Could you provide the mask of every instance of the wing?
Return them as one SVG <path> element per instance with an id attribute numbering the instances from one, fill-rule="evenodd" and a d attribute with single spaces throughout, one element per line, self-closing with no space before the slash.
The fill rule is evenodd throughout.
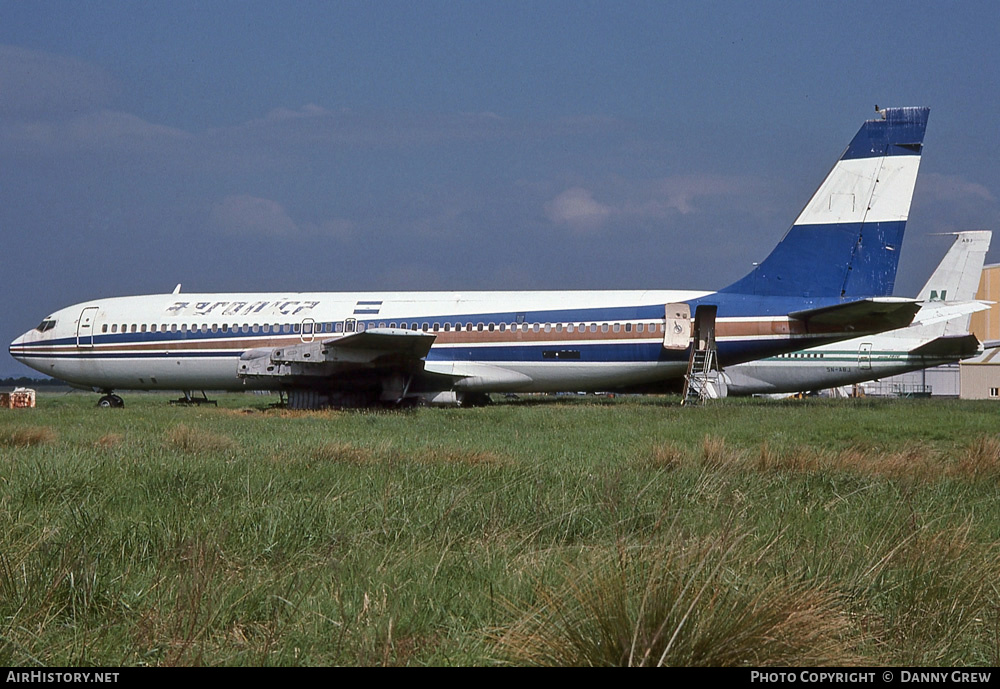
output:
<path id="1" fill-rule="evenodd" d="M 240 357 L 239 376 L 244 378 L 259 377 L 328 378 L 346 373 L 371 371 L 413 373 L 423 370 L 423 361 L 435 339 L 435 335 L 417 331 L 387 328 L 379 328 L 315 342 L 297 344 L 275 348 L 262 348 L 249 350 Z"/>

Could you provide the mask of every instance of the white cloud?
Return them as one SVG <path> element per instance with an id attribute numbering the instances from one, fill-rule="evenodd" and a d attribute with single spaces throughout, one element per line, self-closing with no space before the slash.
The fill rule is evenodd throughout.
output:
<path id="1" fill-rule="evenodd" d="M 284 238 L 298 236 L 324 237 L 346 242 L 352 240 L 356 234 L 355 223 L 346 219 L 333 219 L 315 223 L 294 221 L 283 205 L 273 200 L 249 195 L 230 195 L 213 206 L 209 218 L 212 225 L 221 231 L 229 234 L 264 237 L 279 237 Z"/>
<path id="2" fill-rule="evenodd" d="M 687 215 L 697 211 L 695 200 L 703 197 L 736 196 L 742 193 L 746 186 L 740 179 L 709 175 L 686 175 L 663 178 L 652 183 L 649 198 L 643 203 L 638 204 L 631 210 L 646 217 L 662 218 L 674 211 Z"/>
<path id="3" fill-rule="evenodd" d="M 544 205 L 544 211 L 547 218 L 555 224 L 568 226 L 575 231 L 590 232 L 597 230 L 614 211 L 611 207 L 601 204 L 594 199 L 591 192 L 585 189 L 577 187 L 566 190 Z"/>
<path id="4" fill-rule="evenodd" d="M 609 223 L 618 220 L 666 220 L 676 216 L 693 214 L 699 211 L 697 200 L 706 197 L 727 197 L 734 199 L 744 197 L 751 186 L 746 180 L 721 176 L 701 175 L 689 175 L 634 182 L 617 181 L 603 194 L 619 197 L 614 201 L 602 203 L 595 200 L 591 191 L 580 187 L 569 188 L 544 205 L 545 217 L 555 224 L 566 226 L 576 231 L 592 233 Z"/>
<path id="5" fill-rule="evenodd" d="M 283 237 L 299 234 L 299 229 L 295 222 L 290 218 L 282 205 L 272 200 L 246 195 L 233 195 L 225 198 L 212 209 L 209 220 L 222 231 L 232 234 Z"/>
<path id="6" fill-rule="evenodd" d="M 73 113 L 93 109 L 105 105 L 118 89 L 116 81 L 102 69 L 74 58 L 8 45 L 0 45 L 0 114 L 33 115 L 45 114 L 49 116 L 64 117 Z"/>
<path id="7" fill-rule="evenodd" d="M 0 129 L 0 144 L 22 154 L 41 155 L 59 155 L 64 153 L 91 152 L 123 152 L 131 154 L 172 151 L 178 142 L 191 141 L 195 137 L 181 130 L 148 122 L 132 114 L 102 109 L 88 112 L 68 119 L 25 121 L 14 120 L 5 122 Z"/>
<path id="8" fill-rule="evenodd" d="M 307 225 L 305 229 L 310 233 L 343 241 L 349 241 L 355 238 L 356 232 L 356 226 L 352 221 L 345 219 L 334 219 L 321 222 L 314 225 Z"/>
<path id="9" fill-rule="evenodd" d="M 935 173 L 922 173 L 920 179 L 920 194 L 929 200 L 940 201 L 966 201 L 970 199 L 978 199 L 990 202 L 994 201 L 995 197 L 986 186 L 975 182 L 970 182 L 958 176 Z"/>

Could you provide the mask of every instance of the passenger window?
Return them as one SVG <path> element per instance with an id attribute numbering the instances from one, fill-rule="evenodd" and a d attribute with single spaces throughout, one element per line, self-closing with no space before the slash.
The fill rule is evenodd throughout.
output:
<path id="1" fill-rule="evenodd" d="M 102 327 L 102 331 L 103 333 L 107 333 L 108 331 L 108 325 L 106 324 L 105 323 Z"/>
<path id="2" fill-rule="evenodd" d="M 113 333 L 117 333 L 118 327 L 118 325 L 116 324 L 112 324 L 111 332 Z"/>

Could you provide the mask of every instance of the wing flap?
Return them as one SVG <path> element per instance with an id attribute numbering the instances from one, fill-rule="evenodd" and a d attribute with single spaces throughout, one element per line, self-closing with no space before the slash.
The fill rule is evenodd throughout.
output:
<path id="1" fill-rule="evenodd" d="M 321 343 L 335 356 L 339 353 L 362 351 L 401 354 L 420 359 L 426 356 L 436 338 L 434 334 L 395 328 L 374 328 L 340 337 L 325 340 Z"/>

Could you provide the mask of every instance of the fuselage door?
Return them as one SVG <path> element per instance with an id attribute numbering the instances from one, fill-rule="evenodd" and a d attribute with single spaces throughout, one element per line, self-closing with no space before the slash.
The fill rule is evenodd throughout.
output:
<path id="1" fill-rule="evenodd" d="M 85 347 L 93 347 L 94 330 L 96 329 L 96 321 L 99 307 L 87 307 L 82 312 L 78 322 L 77 333 L 77 346 L 82 348 Z"/>
<path id="2" fill-rule="evenodd" d="M 862 343 L 859 348 L 858 359 L 859 369 L 864 370 L 871 370 L 871 359 L 872 343 Z"/>
<path id="3" fill-rule="evenodd" d="M 690 343 L 691 335 L 691 323 L 690 306 L 686 303 L 665 304 L 665 323 L 663 348 L 673 350 L 685 350 Z"/>
<path id="4" fill-rule="evenodd" d="M 311 318 L 307 318 L 302 321 L 300 330 L 302 342 L 313 342 L 316 326 L 315 321 Z"/>

